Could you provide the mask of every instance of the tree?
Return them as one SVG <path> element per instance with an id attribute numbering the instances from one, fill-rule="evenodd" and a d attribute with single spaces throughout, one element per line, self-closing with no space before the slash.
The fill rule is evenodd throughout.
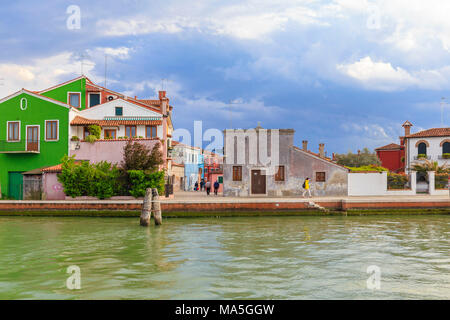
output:
<path id="1" fill-rule="evenodd" d="M 364 148 L 363 151 L 357 154 L 353 154 L 350 150 L 347 154 L 336 154 L 335 156 L 338 164 L 346 166 L 355 167 L 367 166 L 372 165 L 377 166 L 381 165 L 381 163 L 377 156 L 375 152 L 371 153 L 368 148 Z"/>
<path id="2" fill-rule="evenodd" d="M 125 146 L 123 150 L 124 154 L 123 160 L 121 163 L 121 167 L 125 172 L 131 170 L 144 170 L 154 172 L 158 170 L 160 165 L 163 164 L 163 156 L 161 151 L 159 141 L 152 149 L 142 144 L 137 142 L 130 139 Z"/>

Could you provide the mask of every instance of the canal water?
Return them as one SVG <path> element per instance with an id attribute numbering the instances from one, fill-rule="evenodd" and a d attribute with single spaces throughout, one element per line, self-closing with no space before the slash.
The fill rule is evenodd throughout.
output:
<path id="1" fill-rule="evenodd" d="M 288 217 L 180 219 L 166 219 L 161 227 L 142 228 L 138 224 L 138 218 L 68 218 L 0 217 L 0 299 L 450 299 L 450 216 L 380 216 L 375 217 Z M 67 279 L 72 275 L 66 272 L 71 265 L 80 269 L 81 289 L 68 290 Z"/>

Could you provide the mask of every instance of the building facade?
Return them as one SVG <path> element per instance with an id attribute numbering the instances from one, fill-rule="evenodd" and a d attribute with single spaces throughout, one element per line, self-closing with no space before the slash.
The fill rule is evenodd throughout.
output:
<path id="1" fill-rule="evenodd" d="M 392 143 L 375 149 L 378 158 L 381 162 L 381 166 L 388 169 L 392 172 L 398 173 L 404 171 L 405 153 L 404 146 Z"/>
<path id="2" fill-rule="evenodd" d="M 84 75 L 38 92 L 23 89 L 0 100 L 0 191 L 7 196 L 17 199 L 23 198 L 23 173 L 34 169 L 58 165 L 64 155 L 74 155 L 79 160 L 120 162 L 124 145 L 127 139 L 133 138 L 150 147 L 159 146 L 163 155 L 163 164 L 168 180 L 171 175 L 171 159 L 168 155 L 173 130 L 172 119 L 172 109 L 165 91 L 159 91 L 159 99 L 152 100 L 132 98 L 95 84 Z M 101 129 L 100 139 L 91 143 L 83 141 L 89 134 L 89 125 L 98 125 Z"/>
<path id="3" fill-rule="evenodd" d="M 197 147 L 193 147 L 174 141 L 172 143 L 171 157 L 174 162 L 181 165 L 184 165 L 184 177 L 181 189 L 185 191 L 193 191 L 196 182 L 200 183 L 203 178 L 204 180 L 204 158 L 201 149 Z"/>
<path id="4" fill-rule="evenodd" d="M 303 192 L 302 184 L 306 178 L 310 177 L 311 191 L 314 196 L 347 195 L 347 181 L 348 169 L 333 162 L 325 156 L 324 145 L 319 144 L 319 153 L 313 153 L 307 149 L 307 141 L 303 141 L 303 149 L 295 147 L 293 143 L 295 130 L 291 129 L 263 129 L 259 127 L 249 130 L 224 130 L 224 142 L 225 158 L 223 166 L 224 174 L 224 196 L 298 196 Z M 277 155 L 276 166 L 266 166 L 265 154 L 269 157 Z M 275 152 L 276 146 L 278 143 L 278 152 Z"/>

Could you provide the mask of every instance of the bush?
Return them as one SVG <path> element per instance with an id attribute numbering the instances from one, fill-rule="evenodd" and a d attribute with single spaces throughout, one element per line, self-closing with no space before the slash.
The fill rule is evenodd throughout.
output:
<path id="1" fill-rule="evenodd" d="M 427 155 L 425 154 L 418 154 L 418 157 L 416 158 L 421 159 L 426 159 L 427 157 Z"/>
<path id="2" fill-rule="evenodd" d="M 445 159 L 450 159 L 450 153 L 443 153 L 442 157 Z"/>
<path id="3" fill-rule="evenodd" d="M 408 178 L 405 174 L 401 174 L 389 173 L 387 178 L 388 184 L 388 189 L 405 189 L 408 182 Z"/>
<path id="4" fill-rule="evenodd" d="M 88 135 L 85 139 L 86 142 L 93 143 L 96 141 L 97 141 L 97 137 L 93 135 Z"/>
<path id="5" fill-rule="evenodd" d="M 72 136 L 71 141 L 79 141 L 80 140 L 78 136 Z"/>
<path id="6" fill-rule="evenodd" d="M 354 154 L 350 151 L 346 154 L 336 154 L 335 156 L 337 163 L 344 166 L 357 167 L 372 165 L 379 166 L 381 163 L 376 154 L 371 152 L 368 148 L 364 148 L 359 154 Z"/>
<path id="7" fill-rule="evenodd" d="M 81 196 L 92 196 L 101 199 L 105 199 L 115 195 L 120 191 L 119 177 L 120 173 L 119 169 L 115 166 L 103 161 L 95 164 L 91 164 L 87 161 L 80 162 L 76 162 L 73 156 L 71 157 L 65 156 L 62 160 L 62 171 L 58 176 L 58 181 L 62 183 L 65 194 L 74 198 Z"/>
<path id="8" fill-rule="evenodd" d="M 94 136 L 98 139 L 100 139 L 101 133 L 101 127 L 97 125 L 90 125 L 88 128 L 89 133 Z"/>
<path id="9" fill-rule="evenodd" d="M 448 188 L 447 183 L 448 185 L 448 174 L 446 173 L 442 173 L 440 174 L 435 174 L 435 189 L 444 189 Z"/>
<path id="10" fill-rule="evenodd" d="M 354 167 L 346 167 L 352 172 L 370 171 L 375 171 L 380 172 L 387 171 L 389 170 L 385 168 L 380 166 L 372 165 L 366 165 L 368 166 Z"/>
<path id="11" fill-rule="evenodd" d="M 129 170 L 128 173 L 129 181 L 131 186 L 129 192 L 132 196 L 136 198 L 145 196 L 146 190 L 148 188 L 157 188 L 159 194 L 162 195 L 164 191 L 164 182 L 165 184 L 164 175 L 164 171 L 152 172 L 140 170 Z"/>

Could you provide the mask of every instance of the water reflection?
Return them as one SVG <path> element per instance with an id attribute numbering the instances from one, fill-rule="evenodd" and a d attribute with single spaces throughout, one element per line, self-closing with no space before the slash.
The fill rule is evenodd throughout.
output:
<path id="1" fill-rule="evenodd" d="M 450 299 L 449 216 L 425 216 L 385 217 L 313 217 L 197 219 L 167 219 L 162 227 L 141 228 L 136 219 L 118 218 L 34 218 L 30 217 L 0 218 L 0 299 L 7 299 L 219 299 L 329 299 L 429 298 Z M 67 269 L 71 264 L 81 267 L 82 289 L 75 291 L 66 289 Z M 367 268 L 370 264 L 381 267 L 381 289 L 373 291 L 366 288 Z"/>

